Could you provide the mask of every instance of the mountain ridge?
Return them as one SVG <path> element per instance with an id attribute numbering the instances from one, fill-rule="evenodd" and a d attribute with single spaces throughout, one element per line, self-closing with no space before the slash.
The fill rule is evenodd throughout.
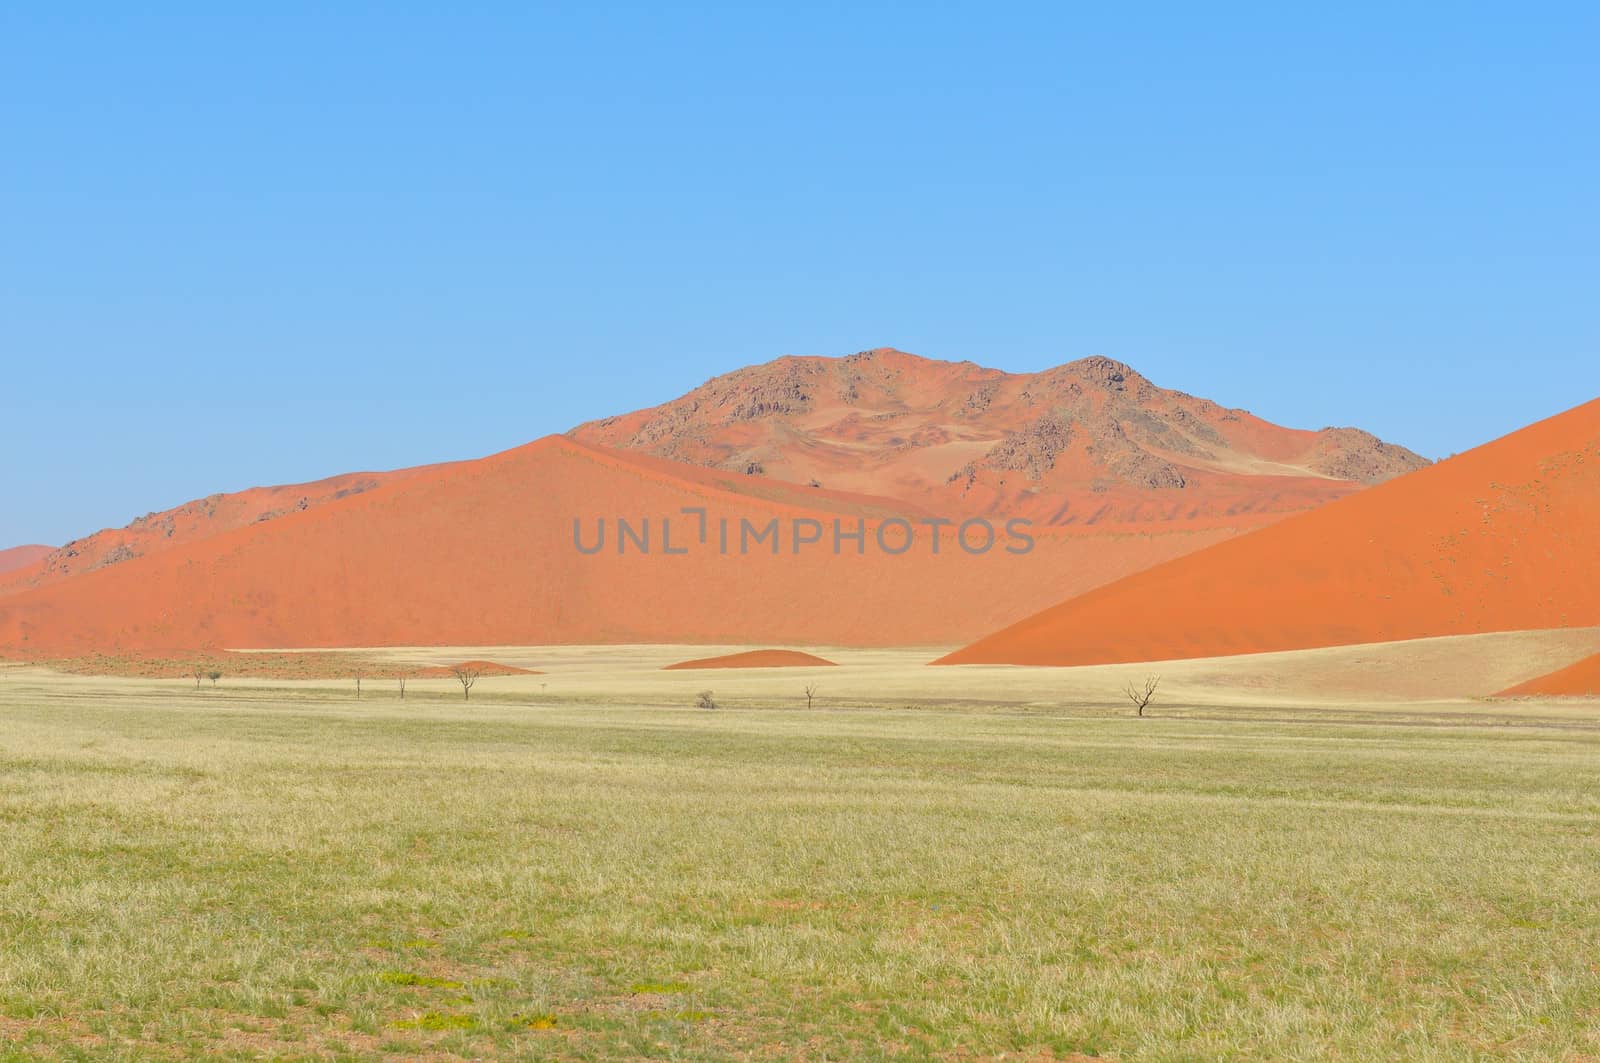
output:
<path id="1" fill-rule="evenodd" d="M 664 404 L 579 425 L 568 433 L 573 438 L 684 462 L 795 482 L 842 486 L 955 512 L 1022 512 L 1047 524 L 1165 519 L 1186 514 L 1300 510 L 1426 465 L 1426 459 L 1357 428 L 1328 428 L 1317 431 L 1282 428 L 1240 410 L 1155 385 L 1125 363 L 1097 355 L 1034 373 L 1012 373 L 967 362 L 946 362 L 879 347 L 842 358 L 789 356 L 725 373 Z"/>

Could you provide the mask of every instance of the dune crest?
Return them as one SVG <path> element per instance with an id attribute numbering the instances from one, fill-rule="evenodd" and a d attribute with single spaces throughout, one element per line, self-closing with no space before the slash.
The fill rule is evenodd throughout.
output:
<path id="1" fill-rule="evenodd" d="M 0 594 L 44 585 L 221 534 L 236 528 L 278 519 L 369 490 L 428 468 L 421 467 L 390 472 L 344 474 L 311 483 L 251 488 L 241 492 L 213 494 L 164 511 L 149 513 L 120 528 L 102 530 L 72 541 L 57 549 L 46 548 L 23 565 L 7 567 L 0 559 Z"/>
<path id="2" fill-rule="evenodd" d="M 47 557 L 54 549 L 45 545 L 29 544 L 0 550 L 0 577 L 35 564 Z"/>

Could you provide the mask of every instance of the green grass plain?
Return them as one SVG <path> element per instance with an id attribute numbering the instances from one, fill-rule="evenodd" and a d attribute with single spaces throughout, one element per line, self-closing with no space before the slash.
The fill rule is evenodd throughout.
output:
<path id="1" fill-rule="evenodd" d="M 1501 724 L 1469 718 L 1176 710 L 1154 717 L 864 703 L 809 711 L 731 699 L 716 711 L 478 693 L 468 705 L 442 691 L 399 700 L 307 686 L 193 690 L 138 682 L 63 682 L 0 675 L 0 1052 L 4 1058 L 1029 1059 L 1600 1059 L 1600 726 L 1580 713 Z"/>

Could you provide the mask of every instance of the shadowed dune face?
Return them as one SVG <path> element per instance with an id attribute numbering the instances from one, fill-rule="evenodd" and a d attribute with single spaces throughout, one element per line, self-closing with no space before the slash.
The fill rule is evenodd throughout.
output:
<path id="1" fill-rule="evenodd" d="M 766 668 L 835 666 L 834 662 L 812 654 L 790 650 L 767 649 L 747 651 L 719 656 L 688 660 L 664 666 L 663 670 Z"/>
<path id="2" fill-rule="evenodd" d="M 42 545 L 24 545 L 0 550 L 0 577 L 36 564 L 52 553 L 54 548 Z"/>
<path id="3" fill-rule="evenodd" d="M 1437 465 L 1068 600 L 943 658 L 941 663 L 1089 664 L 1211 656 L 1505 630 L 1566 628 L 1600 624 L 1600 445 L 1600 399 Z"/>
<path id="4" fill-rule="evenodd" d="M 1354 429 L 1295 430 L 1272 425 L 1247 413 L 1156 386 L 1126 365 L 1104 358 L 1081 359 L 1037 374 L 1016 374 L 880 349 L 843 358 L 789 357 L 726 374 L 665 405 L 582 425 L 569 434 L 576 439 L 742 474 L 884 496 L 945 513 L 1001 513 L 1061 525 L 1141 522 L 1304 510 L 1427 464 L 1419 456 Z"/>
<path id="5" fill-rule="evenodd" d="M 1498 697 L 1577 696 L 1600 697 L 1600 652 L 1566 667 L 1515 685 L 1499 692 Z"/>

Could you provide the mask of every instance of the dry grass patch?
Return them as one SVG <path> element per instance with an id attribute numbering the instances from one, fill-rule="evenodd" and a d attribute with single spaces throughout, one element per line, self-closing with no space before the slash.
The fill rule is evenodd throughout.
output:
<path id="1" fill-rule="evenodd" d="M 622 704 L 355 703 L 310 691 L 204 699 L 30 680 L 0 693 L 0 1056 L 689 1059 L 1280 1058 L 1583 1059 L 1600 1055 L 1600 736 L 1588 722 L 1498 729 L 1449 720 L 1351 723 L 1281 711 L 1273 719 L 1063 718 L 1000 712 L 646 709 Z"/>

